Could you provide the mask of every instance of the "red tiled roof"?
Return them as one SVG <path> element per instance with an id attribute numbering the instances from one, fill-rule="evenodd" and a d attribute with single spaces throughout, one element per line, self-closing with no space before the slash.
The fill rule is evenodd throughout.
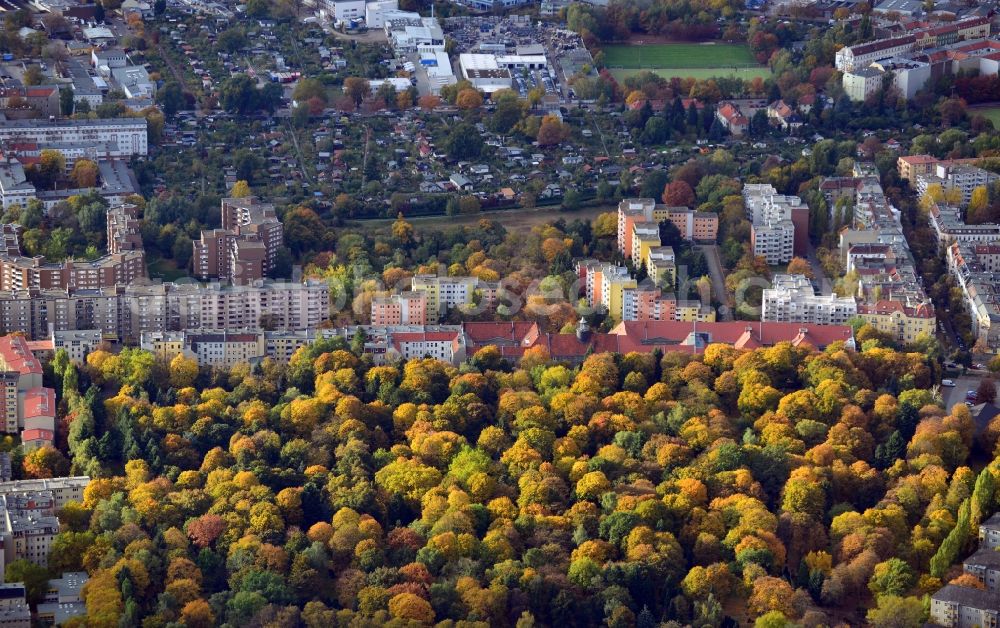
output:
<path id="1" fill-rule="evenodd" d="M 45 340 L 27 341 L 28 348 L 34 353 L 41 352 L 50 352 L 54 351 L 53 341 L 50 339 L 43 339 Z"/>
<path id="2" fill-rule="evenodd" d="M 41 363 L 31 352 L 24 337 L 20 336 L 5 336 L 0 338 L 0 356 L 9 370 L 16 371 L 23 375 L 32 374 L 42 374 Z"/>
<path id="3" fill-rule="evenodd" d="M 914 307 L 906 305 L 900 301 L 890 300 L 881 300 L 873 304 L 858 304 L 858 314 L 887 315 L 895 312 L 899 312 L 911 317 L 930 318 L 934 316 L 933 307 L 926 304 L 920 304 Z"/>
<path id="4" fill-rule="evenodd" d="M 54 439 L 54 433 L 52 430 L 38 429 L 29 429 L 23 431 L 21 435 L 22 442 L 43 441 L 52 442 Z"/>
<path id="5" fill-rule="evenodd" d="M 892 48 L 910 43 L 914 43 L 916 40 L 912 34 L 900 37 L 874 41 L 864 44 L 853 46 L 850 49 L 853 55 L 857 56 Z"/>
<path id="6" fill-rule="evenodd" d="M 25 418 L 42 417 L 54 417 L 56 413 L 55 392 L 52 388 L 40 387 L 31 389 L 26 392 L 23 404 Z"/>
<path id="7" fill-rule="evenodd" d="M 911 155 L 899 157 L 899 160 L 911 165 L 917 165 L 931 163 L 936 163 L 938 159 L 929 155 Z"/>
<path id="8" fill-rule="evenodd" d="M 470 355 L 487 345 L 495 345 L 503 357 L 519 359 L 529 347 L 545 347 L 553 360 L 577 360 L 590 353 L 610 352 L 624 354 L 632 352 L 649 353 L 656 349 L 667 351 L 695 352 L 699 348 L 691 344 L 683 344 L 695 329 L 693 323 L 676 321 L 621 322 L 609 334 L 592 334 L 582 341 L 574 334 L 540 334 L 533 341 L 512 332 L 501 345 L 491 342 L 476 343 L 471 340 L 472 334 L 482 334 L 484 325 L 506 326 L 510 330 L 512 325 L 535 325 L 527 323 L 466 323 L 466 330 Z M 795 323 L 781 323 L 720 322 L 697 324 L 697 333 L 706 335 L 708 343 L 722 343 L 745 349 L 772 346 L 781 342 L 790 342 L 797 346 L 804 344 L 823 348 L 834 342 L 851 340 L 853 334 L 850 327 L 837 325 L 814 325 Z M 471 325 L 480 327 L 470 334 Z"/>
<path id="9" fill-rule="evenodd" d="M 479 347 L 489 345 L 508 345 L 512 344 L 521 345 L 524 340 L 529 337 L 533 339 L 538 336 L 539 330 L 536 323 L 528 321 L 518 321 L 516 322 L 469 322 L 464 324 L 464 331 L 469 345 Z"/>
<path id="10" fill-rule="evenodd" d="M 436 341 L 454 341 L 459 332 L 400 332 L 392 334 L 394 341 L 401 342 Z"/>

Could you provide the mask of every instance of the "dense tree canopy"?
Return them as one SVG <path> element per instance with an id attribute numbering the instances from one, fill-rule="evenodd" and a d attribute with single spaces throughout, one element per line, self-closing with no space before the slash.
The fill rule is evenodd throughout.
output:
<path id="1" fill-rule="evenodd" d="M 860 353 L 835 344 L 822 352 L 786 344 L 748 352 L 711 344 L 701 354 L 592 354 L 580 366 L 553 363 L 534 351 L 513 364 L 488 347 L 459 367 L 425 358 L 376 366 L 338 339 L 300 350 L 286 367 L 269 361 L 229 372 L 200 370 L 183 357 L 162 362 L 140 351 L 92 353 L 83 369 L 57 357 L 51 368 L 64 397 L 69 462 L 53 451 L 24 459 L 24 472 L 41 476 L 61 464 L 95 477 L 80 503 L 67 507 L 54 565 L 91 572 L 85 593 L 89 621 L 99 625 L 145 621 L 201 625 L 297 620 L 307 624 L 467 621 L 488 625 L 680 622 L 708 626 L 735 608 L 766 625 L 789 621 L 824 622 L 832 610 L 877 625 L 924 617 L 918 596 L 933 590 L 975 539 L 974 526 L 996 508 L 994 465 L 976 475 L 968 466 L 973 451 L 995 443 L 974 439 L 974 424 L 964 404 L 946 411 L 929 391 L 935 374 L 925 354 L 898 352 L 870 341 Z"/>

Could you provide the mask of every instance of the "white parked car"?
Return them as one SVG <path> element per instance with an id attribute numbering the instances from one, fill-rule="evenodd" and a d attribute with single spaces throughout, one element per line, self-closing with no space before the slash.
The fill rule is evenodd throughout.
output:
<path id="1" fill-rule="evenodd" d="M 941 381 L 941 385 L 947 387 L 954 387 L 955 385 L 954 381 L 950 379 L 944 379 Z"/>

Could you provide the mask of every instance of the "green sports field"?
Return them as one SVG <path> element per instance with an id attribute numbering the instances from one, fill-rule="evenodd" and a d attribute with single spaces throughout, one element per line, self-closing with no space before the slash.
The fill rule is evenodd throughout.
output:
<path id="1" fill-rule="evenodd" d="M 734 76 L 748 80 L 757 76 L 766 77 L 770 75 L 769 69 L 757 63 L 747 46 L 738 44 L 707 43 L 703 44 L 649 44 L 615 45 L 603 47 L 604 62 L 618 81 L 646 69 L 666 78 L 674 77 L 703 79 L 724 76 Z"/>
<path id="2" fill-rule="evenodd" d="M 748 80 L 758 77 L 767 78 L 772 75 L 768 67 L 758 66 L 756 67 L 734 68 L 719 67 L 715 68 L 680 68 L 658 69 L 631 69 L 619 68 L 609 70 L 615 79 L 620 82 L 629 77 L 644 72 L 651 72 L 668 79 L 676 77 L 681 78 L 691 78 L 702 80 L 711 78 L 732 77 Z"/>

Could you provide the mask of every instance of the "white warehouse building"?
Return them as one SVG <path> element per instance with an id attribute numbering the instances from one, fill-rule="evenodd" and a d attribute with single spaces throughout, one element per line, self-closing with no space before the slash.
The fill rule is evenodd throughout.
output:
<path id="1" fill-rule="evenodd" d="M 489 94 L 504 89 L 512 88 L 512 78 L 510 70 L 499 66 L 496 55 L 490 54 L 483 54 L 465 53 L 460 55 L 459 60 L 462 76 L 478 89 Z"/>

